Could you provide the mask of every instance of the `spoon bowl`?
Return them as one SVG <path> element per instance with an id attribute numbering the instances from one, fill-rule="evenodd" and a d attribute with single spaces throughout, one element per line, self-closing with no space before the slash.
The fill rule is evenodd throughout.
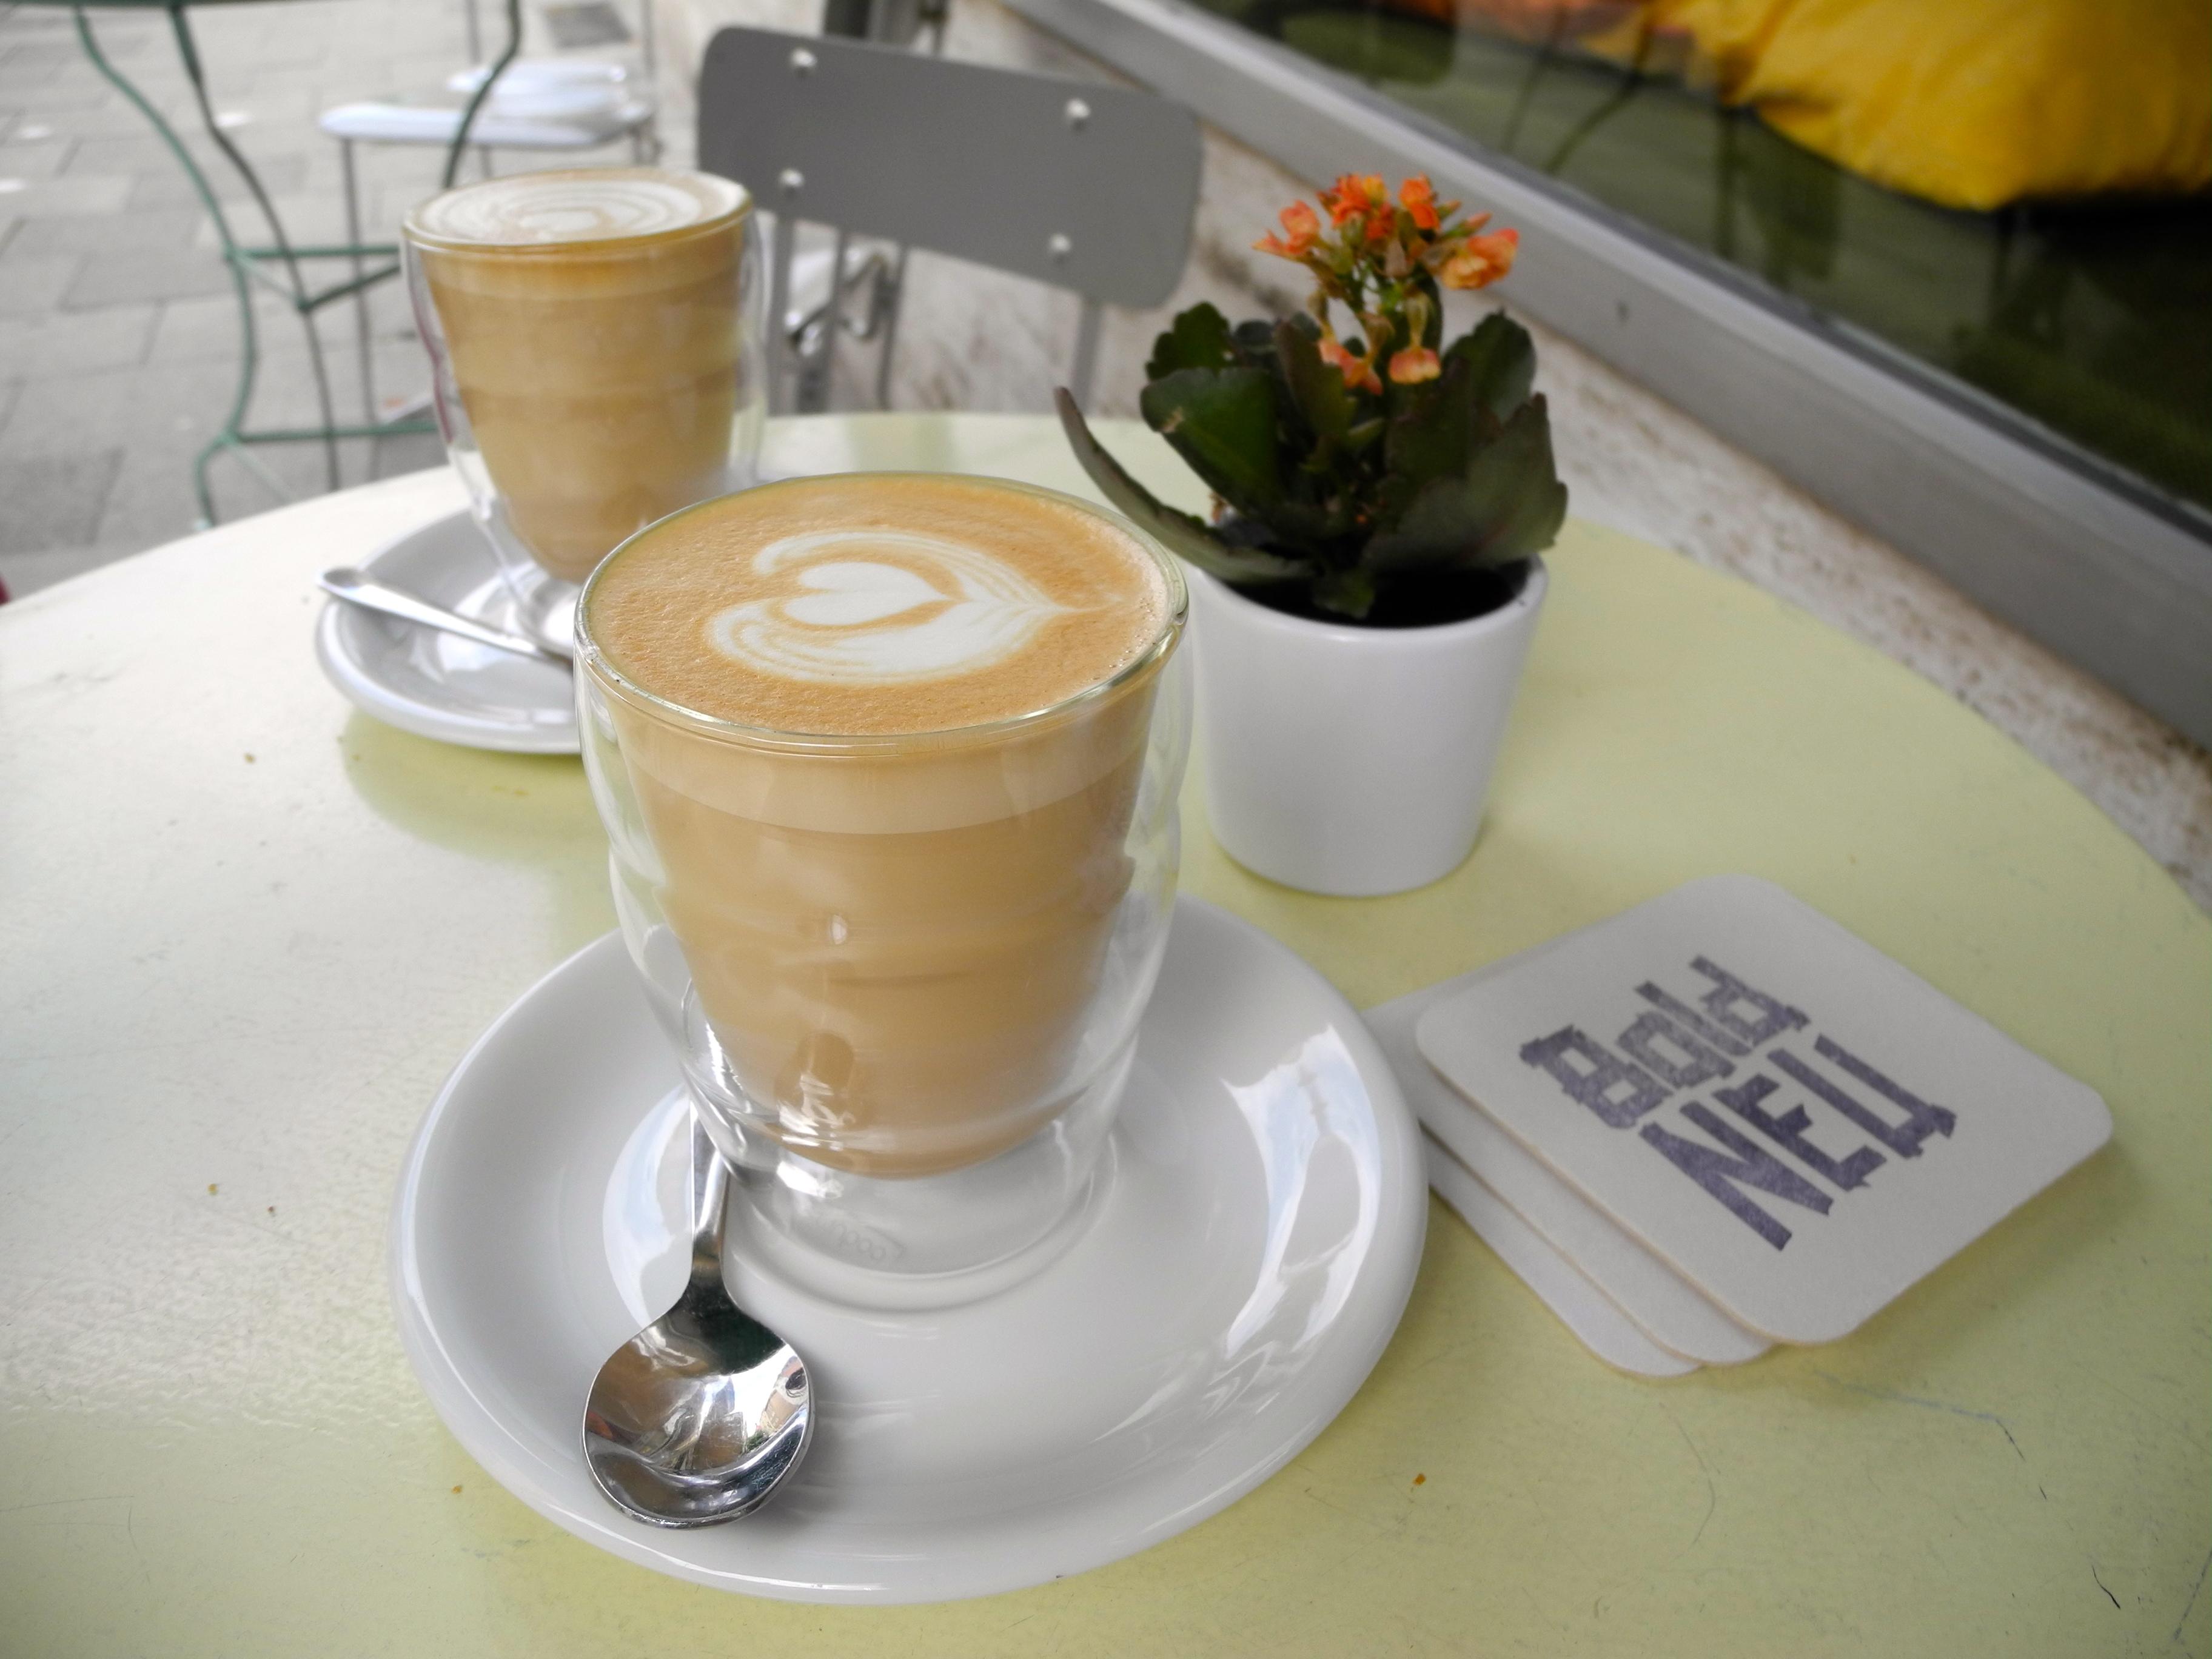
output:
<path id="1" fill-rule="evenodd" d="M 695 1112 L 692 1139 L 692 1259 L 690 1280 L 675 1306 L 614 1352 L 594 1380 L 584 1415 L 583 1446 L 586 1464 L 604 1495 L 634 1518 L 676 1528 L 708 1525 L 744 1515 L 764 1504 L 801 1462 L 812 1437 L 811 1399 L 806 1366 L 789 1344 L 734 1304 L 724 1285 L 721 1255 L 729 1171 Z"/>

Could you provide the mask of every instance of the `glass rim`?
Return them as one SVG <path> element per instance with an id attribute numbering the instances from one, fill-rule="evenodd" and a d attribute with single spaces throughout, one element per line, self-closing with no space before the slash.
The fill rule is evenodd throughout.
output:
<path id="1" fill-rule="evenodd" d="M 997 476 L 906 469 L 880 469 L 772 480 L 690 504 L 634 532 L 599 562 L 578 593 L 574 629 L 575 665 L 641 712 L 696 735 L 751 747 L 801 753 L 880 752 L 921 745 L 936 747 L 984 742 L 1051 726 L 1093 703 L 1103 702 L 1162 663 L 1176 647 L 1188 624 L 1190 592 L 1177 561 L 1157 539 L 1119 514 L 1066 492 Z M 751 492 L 814 481 L 823 477 L 894 479 L 957 479 L 1029 495 L 1063 504 L 1110 524 L 1152 558 L 1165 585 L 1168 605 L 1155 635 L 1139 653 L 1109 675 L 1051 703 L 993 720 L 896 732 L 809 732 L 751 725 L 706 714 L 644 688 L 617 667 L 592 635 L 588 619 L 591 599 L 601 577 L 628 548 L 685 516 Z"/>
<path id="2" fill-rule="evenodd" d="M 526 175 L 532 178 L 574 178 L 614 174 L 708 177 L 738 192 L 732 206 L 707 220 L 641 235 L 583 238 L 552 241 L 492 242 L 447 236 L 422 228 L 416 216 L 427 206 L 446 197 L 514 180 L 520 173 L 477 180 L 439 191 L 409 208 L 401 221 L 401 238 L 407 245 L 444 253 L 474 255 L 494 258 L 526 258 L 550 255 L 572 257 L 590 249 L 604 248 L 611 258 L 723 231 L 752 216 L 756 204 L 752 192 L 741 183 L 700 170 L 647 167 L 623 168 L 562 168 Z"/>

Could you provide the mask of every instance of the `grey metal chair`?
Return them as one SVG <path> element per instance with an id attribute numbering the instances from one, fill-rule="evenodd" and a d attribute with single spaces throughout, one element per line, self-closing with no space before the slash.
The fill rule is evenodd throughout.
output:
<path id="1" fill-rule="evenodd" d="M 770 351 L 771 406 L 779 410 L 823 408 L 841 334 L 882 331 L 875 399 L 886 403 L 907 249 L 917 246 L 1073 291 L 1083 297 L 1070 386 L 1086 402 L 1094 375 L 1103 305 L 1155 306 L 1171 294 L 1187 259 L 1200 169 L 1200 127 L 1188 108 L 1141 91 L 956 62 L 864 42 L 731 27 L 716 33 L 706 51 L 699 92 L 699 165 L 744 184 L 775 220 L 769 287 L 777 348 Z M 828 298 L 813 316 L 790 317 L 797 228 L 802 222 L 834 228 L 837 238 L 827 273 Z M 896 253 L 854 263 L 848 256 L 854 237 L 895 244 Z M 866 316 L 848 323 L 846 301 L 860 286 L 868 288 Z"/>

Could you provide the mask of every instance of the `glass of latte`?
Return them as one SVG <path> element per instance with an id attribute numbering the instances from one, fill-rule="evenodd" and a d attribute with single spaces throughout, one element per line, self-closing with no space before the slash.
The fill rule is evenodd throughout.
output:
<path id="1" fill-rule="evenodd" d="M 711 175 L 628 167 L 527 173 L 487 180 L 437 195 L 407 215 L 402 233 L 418 328 L 432 357 L 436 409 L 447 448 L 506 574 L 523 629 L 565 646 L 580 583 L 620 540 L 668 513 L 751 482 L 765 402 L 758 312 L 764 302 L 750 198 L 739 185 Z"/>
<path id="2" fill-rule="evenodd" d="M 586 770 L 611 840 L 613 890 L 627 944 L 713 1136 L 738 1171 L 756 1244 L 802 1280 L 877 1306 L 959 1299 L 1039 1266 L 1079 1229 L 1164 949 L 1180 852 L 1176 802 L 1188 741 L 1188 688 L 1177 654 L 1186 593 L 1174 561 L 1129 525 L 1067 496 L 1001 481 L 930 474 L 854 474 L 786 480 L 688 508 L 629 538 L 589 579 L 577 618 L 578 683 Z"/>

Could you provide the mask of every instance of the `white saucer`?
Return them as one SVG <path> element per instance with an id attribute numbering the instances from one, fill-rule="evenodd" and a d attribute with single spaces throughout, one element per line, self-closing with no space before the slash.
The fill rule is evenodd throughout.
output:
<path id="1" fill-rule="evenodd" d="M 1012 1590 L 1100 1565 L 1171 1536 L 1228 1505 L 1295 1456 L 1348 1402 L 1386 1346 L 1412 1287 L 1424 1238 L 1427 1198 L 1419 1133 L 1388 1066 L 1356 1013 L 1314 970 L 1266 935 L 1210 905 L 1182 897 L 1089 1230 L 1034 1279 L 965 1308 L 890 1316 L 823 1302 L 733 1258 L 732 1290 L 806 1357 L 822 1414 L 814 1448 L 791 1488 L 760 1515 L 716 1528 L 672 1534 L 627 1521 L 596 1492 L 580 1455 L 581 1402 L 604 1357 L 674 1298 L 684 1270 L 678 1238 L 689 1133 L 674 1066 L 616 934 L 588 946 L 525 994 L 463 1059 L 416 1133 L 397 1195 L 391 1262 L 403 1344 L 434 1407 L 465 1449 L 523 1502 L 574 1534 L 624 1558 L 694 1582 L 781 1599 L 842 1602 L 916 1602 Z"/>
<path id="2" fill-rule="evenodd" d="M 579 753 L 573 678 L 565 669 L 364 611 L 334 599 L 327 601 L 316 627 L 316 653 L 326 675 L 349 700 L 373 717 L 418 735 L 472 747 L 529 753 Z M 463 614 L 514 631 L 514 605 L 483 532 L 465 511 L 442 517 L 386 544 L 360 566 L 370 574 Z"/>

